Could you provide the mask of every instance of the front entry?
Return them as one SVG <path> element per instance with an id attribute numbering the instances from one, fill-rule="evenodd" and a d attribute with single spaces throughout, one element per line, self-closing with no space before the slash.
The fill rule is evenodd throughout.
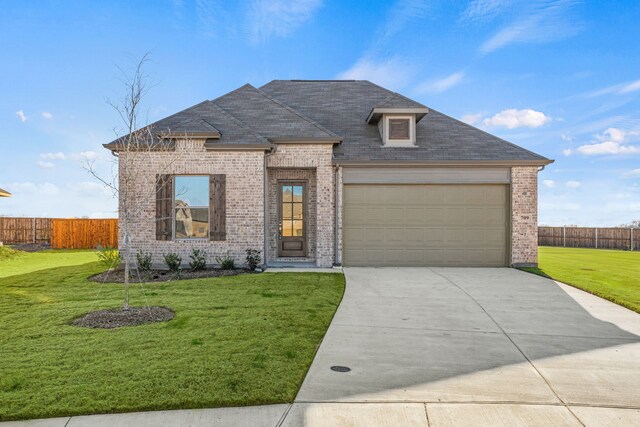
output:
<path id="1" fill-rule="evenodd" d="M 278 183 L 278 218 L 279 222 L 278 235 L 278 257 L 306 257 L 307 253 L 307 231 L 306 233 L 307 211 L 306 207 L 307 199 L 306 182 L 299 182 L 283 181 Z"/>

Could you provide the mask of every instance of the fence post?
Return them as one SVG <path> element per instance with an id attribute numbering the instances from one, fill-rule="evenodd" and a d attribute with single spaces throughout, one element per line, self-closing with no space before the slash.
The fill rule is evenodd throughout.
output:
<path id="1" fill-rule="evenodd" d="M 634 238 L 633 240 L 634 234 L 634 230 L 632 225 L 630 228 L 630 250 L 633 251 L 634 249 Z"/>
<path id="2" fill-rule="evenodd" d="M 566 247 L 566 235 L 565 226 L 563 226 L 562 229 L 563 245 L 563 247 Z"/>
<path id="3" fill-rule="evenodd" d="M 596 226 L 595 231 L 595 247 L 597 250 L 598 246 L 598 229 Z"/>
<path id="4" fill-rule="evenodd" d="M 33 230 L 33 242 L 35 245 L 36 241 L 36 217 L 32 218 Z"/>

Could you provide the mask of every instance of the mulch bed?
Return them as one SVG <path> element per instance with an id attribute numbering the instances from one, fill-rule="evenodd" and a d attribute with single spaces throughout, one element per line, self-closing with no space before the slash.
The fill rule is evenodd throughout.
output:
<path id="1" fill-rule="evenodd" d="M 176 315 L 173 311 L 165 307 L 152 306 L 154 307 L 131 307 L 127 310 L 120 308 L 103 310 L 92 312 L 74 320 L 72 324 L 76 326 L 92 328 L 110 329 L 127 326 L 135 326 L 149 323 L 170 321 Z"/>
<path id="2" fill-rule="evenodd" d="M 48 244 L 26 243 L 24 244 L 11 244 L 10 247 L 16 250 L 18 250 L 26 252 L 37 252 L 45 250 L 51 249 L 51 246 Z"/>
<path id="3" fill-rule="evenodd" d="M 140 274 L 143 282 L 166 282 L 171 281 L 215 277 L 223 277 L 256 272 L 246 269 L 235 269 L 231 270 L 213 269 L 199 270 L 201 271 L 182 270 L 178 279 L 173 272 L 165 270 L 152 270 L 147 278 Z M 125 274 L 123 267 L 118 269 L 104 272 L 90 277 L 89 280 L 101 283 L 105 282 L 112 283 L 124 283 Z M 137 272 L 133 269 L 130 273 L 130 281 L 135 282 L 139 281 Z"/>

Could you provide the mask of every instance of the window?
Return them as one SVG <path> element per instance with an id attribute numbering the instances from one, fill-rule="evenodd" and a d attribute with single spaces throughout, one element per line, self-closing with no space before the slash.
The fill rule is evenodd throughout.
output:
<path id="1" fill-rule="evenodd" d="M 209 176 L 175 176 L 174 201 L 174 235 L 176 239 L 202 239 L 209 238 Z"/>
<path id="2" fill-rule="evenodd" d="M 384 146 L 391 147 L 415 147 L 416 139 L 416 128 L 415 115 L 385 114 L 382 120 L 379 121 L 378 126 L 383 142 Z"/>
<path id="3" fill-rule="evenodd" d="M 395 119 L 391 118 L 389 121 L 389 139 L 394 140 L 410 140 L 410 120 L 402 118 L 403 119 Z"/>

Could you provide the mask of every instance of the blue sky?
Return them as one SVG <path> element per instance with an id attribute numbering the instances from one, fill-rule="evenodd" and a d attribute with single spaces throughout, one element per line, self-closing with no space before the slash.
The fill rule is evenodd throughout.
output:
<path id="1" fill-rule="evenodd" d="M 257 87 L 273 79 L 320 79 L 347 78 L 368 79 L 557 161 L 540 173 L 540 224 L 617 225 L 640 217 L 640 1 L 527 0 L 411 1 L 248 0 L 241 2 L 210 0 L 160 0 L 156 1 L 43 1 L 3 3 L 0 19 L 0 126 L 3 134 L 0 168 L 0 186 L 14 193 L 14 197 L 0 200 L 0 214 L 50 216 L 115 216 L 116 201 L 79 166 L 83 158 L 96 158 L 104 173 L 108 173 L 109 153 L 101 147 L 121 124 L 106 99 L 117 101 L 123 93 L 118 67 L 128 69 L 148 50 L 153 60 L 146 66 L 153 86 L 144 105 L 150 122 L 207 99 L 212 99 L 247 82 Z"/>

